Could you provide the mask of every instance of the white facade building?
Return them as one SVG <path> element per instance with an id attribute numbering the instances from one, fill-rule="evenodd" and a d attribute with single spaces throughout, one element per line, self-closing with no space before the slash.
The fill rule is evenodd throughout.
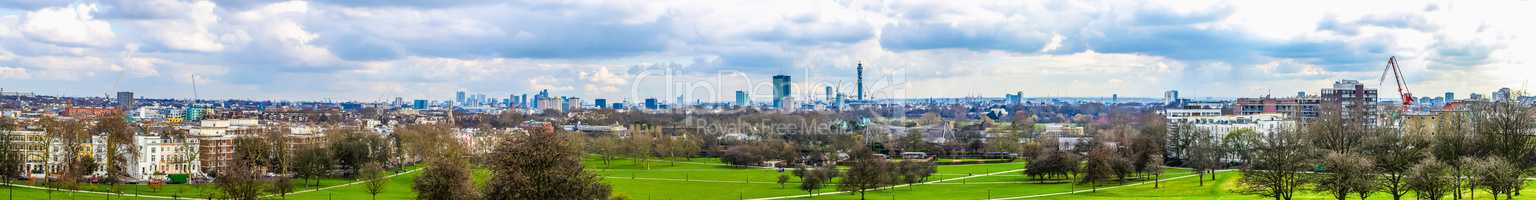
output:
<path id="1" fill-rule="evenodd" d="M 199 141 L 191 138 L 178 138 L 163 136 L 135 136 L 135 144 L 139 151 L 139 155 L 134 165 L 129 168 L 134 170 L 130 174 L 136 179 L 144 180 L 149 179 L 161 179 L 163 175 L 174 174 L 201 174 L 201 164 L 198 159 L 199 155 L 198 149 Z"/>

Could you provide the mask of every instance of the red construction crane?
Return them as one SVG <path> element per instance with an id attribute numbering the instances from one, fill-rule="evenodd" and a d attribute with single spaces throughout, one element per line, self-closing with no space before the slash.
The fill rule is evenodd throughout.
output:
<path id="1" fill-rule="evenodd" d="M 1402 105 L 1405 110 L 1412 105 L 1415 101 L 1413 96 L 1409 90 L 1408 86 L 1397 64 L 1394 56 L 1389 58 L 1386 68 L 1385 68 L 1378 85 L 1384 82 L 1385 78 L 1387 78 L 1388 73 L 1391 73 L 1396 82 L 1397 88 L 1402 100 Z"/>

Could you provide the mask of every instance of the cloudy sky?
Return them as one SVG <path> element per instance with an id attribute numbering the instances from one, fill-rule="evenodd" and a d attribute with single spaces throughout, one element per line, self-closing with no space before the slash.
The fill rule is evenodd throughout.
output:
<path id="1" fill-rule="evenodd" d="M 999 96 L 1012 91 L 1031 96 L 1159 96 L 1163 90 L 1178 89 L 1188 96 L 1227 96 L 1292 95 L 1301 90 L 1313 93 L 1339 79 L 1360 79 L 1375 88 L 1388 56 L 1397 56 L 1412 90 L 1420 95 L 1487 93 L 1501 87 L 1522 88 L 1536 70 L 1532 62 L 1536 51 L 1536 1 L 1212 1 L 1141 2 L 1131 1 L 495 1 L 466 0 L 372 1 L 354 0 L 300 1 L 225 0 L 221 1 L 137 0 L 110 1 L 11 0 L 0 3 L 0 88 L 54 95 L 97 96 L 113 91 L 133 91 L 150 98 L 187 98 L 193 96 L 193 82 L 202 98 L 382 101 L 397 97 L 447 99 L 460 90 L 497 97 L 546 89 L 557 95 L 612 99 L 685 96 L 704 100 L 729 99 L 739 89 L 766 100 L 770 75 L 794 75 L 797 95 L 818 99 L 826 86 L 852 94 L 855 64 L 864 63 L 867 88 L 871 97 Z"/>

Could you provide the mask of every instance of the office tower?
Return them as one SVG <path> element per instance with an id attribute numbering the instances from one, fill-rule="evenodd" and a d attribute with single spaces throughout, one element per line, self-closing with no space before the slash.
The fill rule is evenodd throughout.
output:
<path id="1" fill-rule="evenodd" d="M 658 102 L 657 99 L 653 98 L 648 98 L 644 100 L 644 107 L 647 109 L 654 110 L 659 108 Z"/>
<path id="2" fill-rule="evenodd" d="M 685 106 L 686 103 L 684 99 L 685 99 L 683 95 L 682 97 L 681 95 L 676 97 L 676 102 L 674 108 L 679 108 Z"/>
<path id="3" fill-rule="evenodd" d="M 829 104 L 833 102 L 834 100 L 835 94 L 834 96 L 833 88 L 830 86 L 826 86 L 825 89 L 825 94 L 826 102 Z"/>
<path id="4" fill-rule="evenodd" d="M 773 88 L 773 107 L 778 108 L 785 108 L 784 102 L 791 94 L 791 88 L 790 84 L 791 80 L 791 77 L 787 75 L 775 75 L 772 80 Z"/>
<path id="5" fill-rule="evenodd" d="M 428 100 L 418 99 L 416 100 L 414 100 L 412 108 L 420 110 L 421 109 L 426 109 L 428 106 Z"/>
<path id="6" fill-rule="evenodd" d="M 1511 94 L 1512 92 L 1510 88 L 1502 88 L 1492 93 L 1493 101 L 1498 102 L 1507 101 L 1511 99 L 1512 99 Z"/>
<path id="7" fill-rule="evenodd" d="M 1179 91 L 1175 90 L 1169 90 L 1165 92 L 1163 102 L 1164 100 L 1165 105 L 1171 105 L 1176 104 L 1179 98 Z"/>
<path id="8" fill-rule="evenodd" d="M 748 106 L 749 102 L 749 98 L 747 93 L 744 91 L 739 90 L 737 91 L 736 92 L 736 105 L 739 106 L 744 106 L 742 107 Z"/>
<path id="9" fill-rule="evenodd" d="M 1448 102 L 1450 102 L 1454 100 L 1455 98 L 1454 92 L 1445 92 L 1443 101 Z"/>
<path id="10" fill-rule="evenodd" d="M 121 111 L 126 112 L 131 110 L 135 108 L 136 103 L 134 99 L 134 93 L 130 92 L 117 92 L 118 109 Z"/>
<path id="11" fill-rule="evenodd" d="M 864 100 L 864 95 L 863 72 L 863 68 L 861 62 L 857 64 L 856 71 L 856 79 L 857 95 L 856 93 L 857 100 Z"/>
<path id="12" fill-rule="evenodd" d="M 595 105 L 598 109 L 602 109 L 609 108 L 609 106 L 606 99 L 598 98 L 599 99 L 594 99 L 594 103 Z"/>
<path id="13" fill-rule="evenodd" d="M 1022 92 L 1016 92 L 1018 93 L 1010 94 L 1005 94 L 1005 99 L 1007 104 L 1013 105 L 1017 105 L 1022 103 Z"/>
<path id="14" fill-rule="evenodd" d="M 1373 124 L 1375 121 L 1375 115 L 1378 109 L 1375 105 L 1378 97 L 1378 90 L 1373 88 L 1366 88 L 1365 85 L 1356 80 L 1341 80 L 1335 82 L 1332 88 L 1328 88 L 1322 89 L 1320 96 L 1325 109 L 1333 109 L 1341 111 L 1346 119 L 1353 119 L 1357 117 L 1367 124 Z"/>
<path id="15" fill-rule="evenodd" d="M 551 98 L 549 93 L 547 89 L 545 89 L 534 95 L 533 100 L 531 107 L 539 108 L 543 108 L 548 106 L 549 105 L 544 105 L 540 101 Z"/>
<path id="16" fill-rule="evenodd" d="M 467 101 L 466 97 L 467 99 L 466 93 L 463 91 L 457 91 L 455 97 L 455 103 L 462 104 Z"/>

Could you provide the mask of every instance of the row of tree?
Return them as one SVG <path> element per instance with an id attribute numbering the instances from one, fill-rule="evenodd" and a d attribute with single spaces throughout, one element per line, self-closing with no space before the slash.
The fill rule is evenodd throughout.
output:
<path id="1" fill-rule="evenodd" d="M 611 161 L 623 157 L 633 159 L 636 164 L 648 169 L 651 158 L 661 158 L 668 161 L 670 165 L 675 165 L 678 160 L 687 160 L 699 154 L 704 144 L 703 140 L 700 136 L 683 134 L 677 135 L 670 135 L 664 134 L 655 129 L 645 129 L 647 130 L 633 132 L 624 137 L 617 135 L 591 135 L 586 137 L 586 150 L 598 155 L 605 167 L 610 167 Z"/>
<path id="2" fill-rule="evenodd" d="M 403 146 L 410 152 L 423 158 L 427 166 L 422 175 L 417 178 L 411 188 L 417 192 L 417 199 L 452 200 L 484 199 L 488 200 L 535 199 L 613 199 L 610 186 L 603 184 L 595 174 L 585 171 L 581 162 L 584 155 L 581 135 L 562 134 L 549 127 L 531 130 L 527 133 L 517 133 L 497 138 L 493 149 L 484 158 L 490 159 L 479 164 L 468 162 L 474 157 L 463 144 L 451 136 L 449 127 L 406 127 L 402 137 L 409 138 Z M 478 186 L 473 182 L 472 169 L 483 168 L 490 172 L 489 180 Z"/>
<path id="3" fill-rule="evenodd" d="M 1447 194 L 1454 199 L 1470 198 L 1479 188 L 1498 198 L 1512 199 L 1523 185 L 1522 176 L 1536 164 L 1536 152 L 1532 152 L 1533 109 L 1514 103 L 1485 103 L 1470 105 L 1467 111 L 1436 113 L 1435 120 L 1426 120 L 1396 128 L 1372 121 L 1388 119 L 1374 119 L 1349 111 L 1328 113 L 1304 127 L 1277 130 L 1271 133 L 1242 139 L 1246 146 L 1242 151 L 1219 152 L 1213 154 L 1237 154 L 1241 161 L 1242 181 L 1246 192 L 1276 199 L 1291 199 L 1298 190 L 1310 189 L 1340 199 L 1356 196 L 1362 198 L 1381 191 L 1399 200 L 1411 191 L 1421 199 L 1439 199 Z"/>

